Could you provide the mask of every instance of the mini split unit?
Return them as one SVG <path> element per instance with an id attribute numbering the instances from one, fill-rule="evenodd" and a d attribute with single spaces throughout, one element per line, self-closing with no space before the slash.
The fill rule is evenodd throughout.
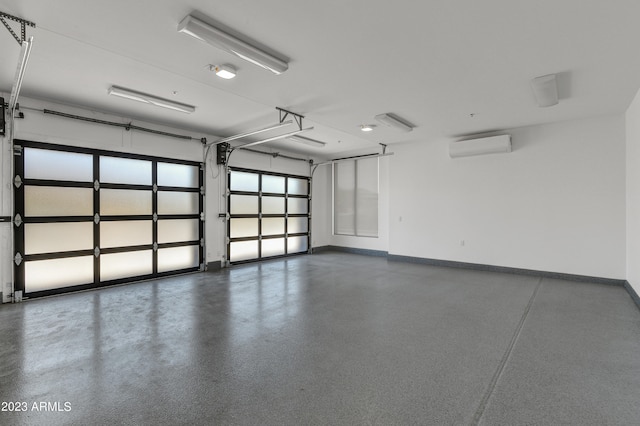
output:
<path id="1" fill-rule="evenodd" d="M 455 158 L 488 154 L 505 153 L 511 152 L 512 148 L 510 135 L 499 135 L 501 136 L 488 137 L 476 139 L 453 142 L 449 142 L 449 154 L 451 158 Z"/>

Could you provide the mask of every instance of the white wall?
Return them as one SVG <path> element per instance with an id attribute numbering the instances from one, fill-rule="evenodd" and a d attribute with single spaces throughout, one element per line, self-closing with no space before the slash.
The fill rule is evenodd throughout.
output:
<path id="1" fill-rule="evenodd" d="M 390 157 L 389 206 L 390 216 L 388 251 L 392 254 L 618 279 L 625 279 L 625 129 L 623 116 L 615 116 L 520 128 L 510 130 L 514 149 L 512 153 L 453 159 L 448 158 L 448 143 L 436 141 L 393 146 L 394 156 Z"/>
<path id="2" fill-rule="evenodd" d="M 386 251 L 393 254 L 621 279 L 627 277 L 638 292 L 640 285 L 640 248 L 640 197 L 640 98 L 639 94 L 626 115 L 627 188 L 625 192 L 625 119 L 621 116 L 596 118 L 555 124 L 512 129 L 514 153 L 450 160 L 445 142 L 437 141 L 389 146 L 394 155 L 380 159 L 379 238 L 361 238 L 332 235 L 332 206 L 331 167 L 319 166 L 314 175 L 312 190 L 312 246 L 330 245 Z M 77 121 L 25 110 L 25 120 L 16 120 L 16 138 L 109 150 L 202 161 L 202 144 L 193 142 Z M 225 225 L 217 215 L 226 211 L 225 197 L 226 177 L 211 155 L 207 165 L 206 228 L 207 262 L 223 261 L 225 254 Z M 307 162 L 237 151 L 231 157 L 232 166 L 309 176 L 310 168 Z M 0 226 L 0 277 L 5 300 L 11 285 L 11 225 L 3 222 Z M 11 155 L 7 138 L 2 138 L 2 156 L 1 216 L 11 216 Z M 130 119 L 32 99 L 21 99 L 21 105 L 55 110 L 112 121 L 129 122 Z M 214 140 L 213 136 L 136 121 L 137 125 Z M 626 226 L 630 237 L 625 240 Z"/>
<path id="3" fill-rule="evenodd" d="M 627 280 L 637 293 L 640 294 L 640 90 L 626 112 L 626 198 L 627 204 L 626 217 L 627 235 L 626 248 Z"/>

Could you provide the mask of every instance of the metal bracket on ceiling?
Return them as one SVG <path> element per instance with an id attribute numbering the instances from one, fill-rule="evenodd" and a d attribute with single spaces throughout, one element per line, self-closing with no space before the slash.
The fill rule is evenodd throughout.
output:
<path id="1" fill-rule="evenodd" d="M 282 124 L 290 114 L 294 119 L 299 128 L 299 130 L 302 130 L 302 121 L 304 117 L 304 116 L 301 115 L 284 109 L 279 107 L 275 107 L 279 112 L 279 122 Z"/>
<path id="2" fill-rule="evenodd" d="M 0 11 L 0 20 L 18 43 L 21 47 L 26 38 L 26 26 L 36 27 L 35 23 Z M 20 23 L 21 31 L 20 38 L 8 23 L 6 19 Z"/>
<path id="3" fill-rule="evenodd" d="M 380 143 L 378 144 L 382 146 L 382 153 L 383 155 L 387 153 L 386 152 L 387 145 L 382 143 Z"/>

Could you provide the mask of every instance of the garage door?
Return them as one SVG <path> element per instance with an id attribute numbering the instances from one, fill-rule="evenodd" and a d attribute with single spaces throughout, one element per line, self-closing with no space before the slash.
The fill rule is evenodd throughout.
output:
<path id="1" fill-rule="evenodd" d="M 16 290 L 22 290 L 26 296 L 34 297 L 198 270 L 203 262 L 203 223 L 202 168 L 200 163 L 145 156 L 54 145 L 27 141 L 16 141 L 14 154 L 15 174 L 15 204 L 14 208 L 15 252 L 14 258 Z"/>
<path id="2" fill-rule="evenodd" d="M 231 263 L 237 263 L 308 252 L 309 247 L 310 216 L 309 211 L 309 177 L 264 172 L 244 169 L 231 168 L 228 177 L 228 212 L 229 216 L 228 227 L 228 258 Z"/>

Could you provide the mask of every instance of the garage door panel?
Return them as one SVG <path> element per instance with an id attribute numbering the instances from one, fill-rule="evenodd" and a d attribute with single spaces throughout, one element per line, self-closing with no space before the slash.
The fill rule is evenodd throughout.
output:
<path id="1" fill-rule="evenodd" d="M 83 288 L 98 287 L 105 283 L 188 270 L 198 270 L 202 262 L 203 250 L 199 243 L 203 237 L 202 213 L 203 199 L 199 189 L 203 180 L 201 164 L 133 154 L 127 154 L 25 141 L 16 141 L 16 147 L 23 146 L 23 155 L 14 155 L 14 168 L 17 182 L 14 201 L 16 217 L 14 262 L 17 290 L 21 290 L 31 297 L 72 290 L 81 284 Z"/>

